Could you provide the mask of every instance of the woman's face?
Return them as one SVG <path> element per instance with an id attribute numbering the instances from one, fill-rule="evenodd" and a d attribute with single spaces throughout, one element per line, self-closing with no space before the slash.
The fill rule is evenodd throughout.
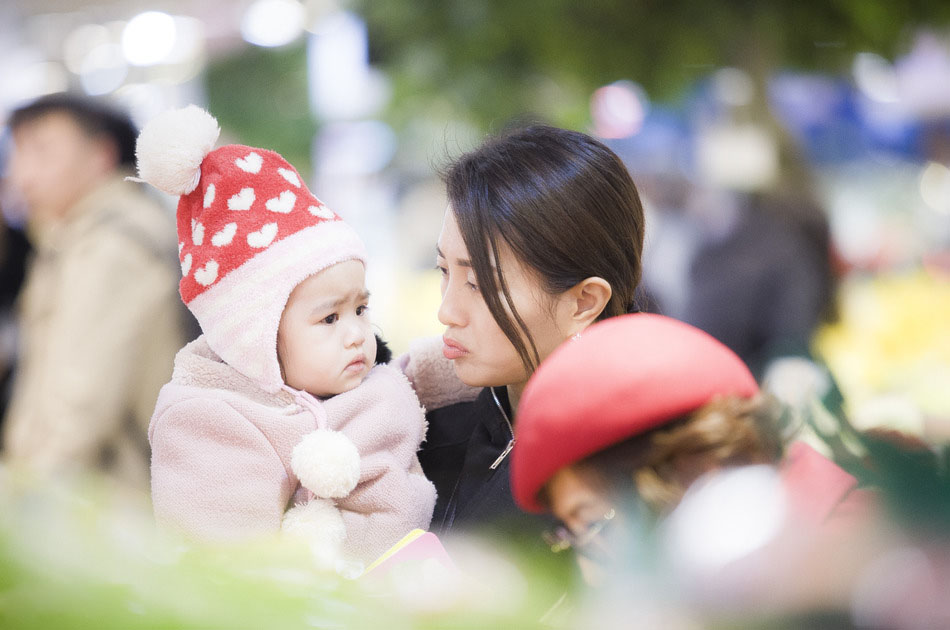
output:
<path id="1" fill-rule="evenodd" d="M 574 465 L 562 468 L 554 474 L 545 487 L 548 506 L 554 516 L 570 534 L 571 543 L 584 579 L 590 584 L 597 585 L 603 581 L 605 566 L 613 556 L 610 541 L 617 537 L 610 535 L 623 527 L 624 518 L 615 508 L 605 480 L 591 468 Z"/>
<path id="2" fill-rule="evenodd" d="M 442 302 L 438 313 L 439 321 L 447 327 L 444 337 L 443 353 L 451 360 L 460 379 L 470 386 L 523 386 L 530 375 L 516 350 L 493 317 L 479 290 L 468 252 L 453 213 L 450 208 L 446 212 L 438 243 L 437 264 L 442 273 Z M 514 305 L 530 332 L 542 360 L 570 335 L 566 333 L 569 309 L 567 296 L 552 296 L 543 290 L 539 276 L 520 262 L 504 242 L 500 239 L 498 265 L 504 274 Z M 504 296 L 500 296 L 502 303 L 506 304 Z"/>

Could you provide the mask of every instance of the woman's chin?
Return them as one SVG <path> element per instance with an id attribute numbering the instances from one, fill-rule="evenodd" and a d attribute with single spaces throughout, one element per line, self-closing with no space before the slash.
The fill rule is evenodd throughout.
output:
<path id="1" fill-rule="evenodd" d="M 485 374 L 469 365 L 467 365 L 464 359 L 457 359 L 452 361 L 453 366 L 456 376 L 467 386 L 480 388 L 489 386 L 493 384 L 487 379 Z"/>
<path id="2" fill-rule="evenodd" d="M 456 375 L 462 383 L 470 387 L 478 388 L 491 387 L 504 387 L 512 383 L 493 374 L 487 374 L 483 372 L 461 364 L 457 361 L 453 361 L 453 365 Z"/>

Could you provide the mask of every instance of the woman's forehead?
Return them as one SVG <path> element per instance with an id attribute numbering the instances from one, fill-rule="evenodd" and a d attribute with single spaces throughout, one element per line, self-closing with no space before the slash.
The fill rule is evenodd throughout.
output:
<path id="1" fill-rule="evenodd" d="M 602 479 L 597 478 L 596 472 L 576 465 L 561 468 L 551 479 L 546 486 L 547 495 L 552 511 L 559 517 L 575 517 L 580 516 L 589 511 L 595 512 L 610 506 L 609 497 Z"/>

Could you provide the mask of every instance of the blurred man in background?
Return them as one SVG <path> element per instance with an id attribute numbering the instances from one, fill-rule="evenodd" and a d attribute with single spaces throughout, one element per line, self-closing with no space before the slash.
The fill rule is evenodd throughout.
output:
<path id="1" fill-rule="evenodd" d="M 9 224 L 0 206 L 0 422 L 5 414 L 10 394 L 9 390 L 16 363 L 17 345 L 14 305 L 23 283 L 25 272 L 25 265 L 30 252 L 30 247 L 25 235 L 19 227 Z"/>
<path id="2" fill-rule="evenodd" d="M 14 111 L 8 121 L 13 140 L 8 176 L 9 183 L 27 206 L 30 238 L 36 250 L 19 303 L 20 359 L 10 405 L 3 426 L 3 456 L 6 463 L 42 476 L 77 471 L 99 471 L 146 489 L 149 463 L 146 429 L 160 386 L 170 378 L 175 353 L 186 342 L 186 328 L 177 294 L 176 230 L 171 214 L 136 185 L 123 179 L 133 171 L 136 130 L 128 116 L 100 103 L 68 94 L 53 94 Z"/>

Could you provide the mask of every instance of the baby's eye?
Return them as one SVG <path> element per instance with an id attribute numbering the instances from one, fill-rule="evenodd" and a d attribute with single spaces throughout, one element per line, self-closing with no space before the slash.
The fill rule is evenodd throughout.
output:
<path id="1" fill-rule="evenodd" d="M 338 315 L 334 313 L 326 317 L 322 320 L 322 323 L 329 324 L 334 324 L 338 319 Z"/>
<path id="2" fill-rule="evenodd" d="M 356 313 L 359 317 L 360 316 L 364 315 L 368 310 L 368 305 L 362 305 L 358 307 L 357 306 Z"/>

